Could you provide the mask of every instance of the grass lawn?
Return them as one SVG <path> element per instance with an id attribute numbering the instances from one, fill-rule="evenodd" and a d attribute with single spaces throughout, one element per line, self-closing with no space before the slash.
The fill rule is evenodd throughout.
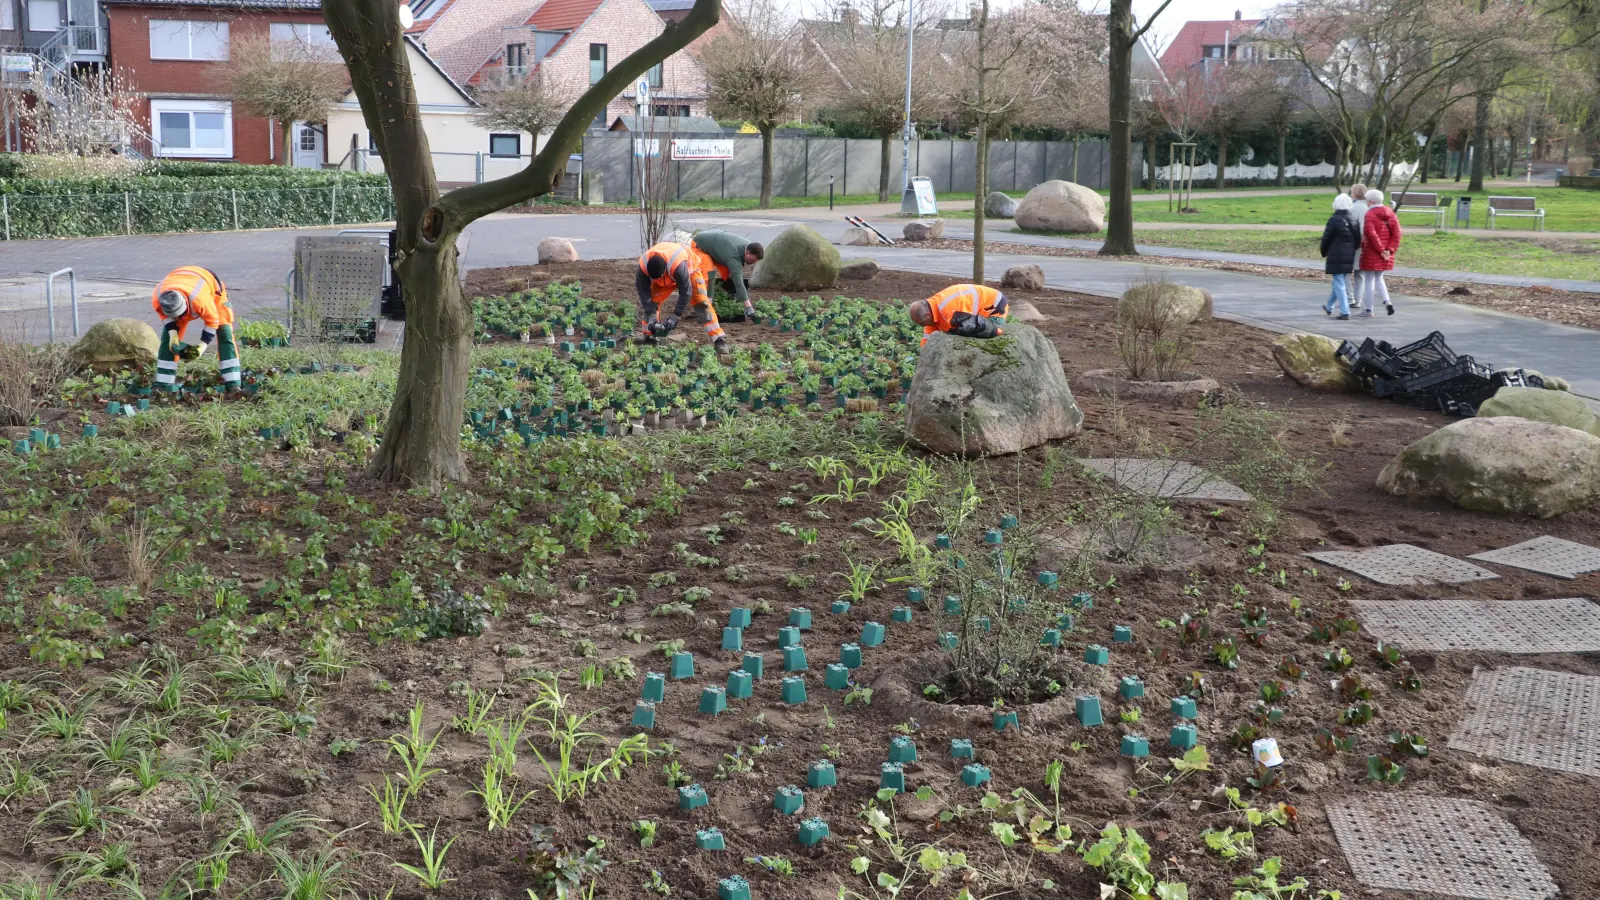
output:
<path id="1" fill-rule="evenodd" d="M 1137 221 L 1190 222 L 1200 224 L 1289 224 L 1322 225 L 1331 213 L 1332 188 L 1325 194 L 1206 199 L 1197 192 L 1194 205 L 1200 212 L 1192 214 L 1169 213 L 1165 204 L 1140 204 L 1136 210 Z M 1435 190 L 1451 198 L 1466 195 L 1473 198 L 1472 226 L 1476 228 L 1487 226 L 1487 196 L 1535 196 L 1546 211 L 1545 227 L 1547 231 L 1600 231 L 1600 191 L 1565 188 L 1502 189 L 1468 194 L 1450 182 L 1414 188 Z M 1533 219 L 1505 219 L 1496 225 L 1507 228 L 1533 228 Z M 1420 217 L 1406 217 L 1401 224 L 1425 222 Z"/>
<path id="2" fill-rule="evenodd" d="M 1450 234 L 1412 231 L 1404 236 L 1397 262 L 1402 266 L 1456 271 L 1593 280 L 1600 280 L 1600 241 L 1533 241 L 1518 239 L 1483 239 Z M 1179 231 L 1135 232 L 1138 244 L 1213 250 L 1273 256 L 1319 259 L 1318 234 L 1297 232 L 1240 231 Z"/>

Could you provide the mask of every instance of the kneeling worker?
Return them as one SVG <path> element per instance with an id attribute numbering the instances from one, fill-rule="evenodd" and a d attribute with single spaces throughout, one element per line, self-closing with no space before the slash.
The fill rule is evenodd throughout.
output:
<path id="1" fill-rule="evenodd" d="M 705 255 L 711 260 L 719 277 L 728 284 L 727 288 L 743 306 L 746 316 L 753 316 L 755 312 L 749 297 L 744 275 L 745 266 L 753 266 L 764 257 L 763 245 L 720 230 L 705 230 L 694 235 L 691 246 Z"/>
<path id="2" fill-rule="evenodd" d="M 153 293 L 153 307 L 164 322 L 157 355 L 157 383 L 160 389 L 178 391 L 176 379 L 179 358 L 192 359 L 202 356 L 215 340 L 218 344 L 218 368 L 226 390 L 239 389 L 241 379 L 240 364 L 233 332 L 234 317 L 224 283 L 212 271 L 196 266 L 185 266 L 174 270 L 162 280 Z M 187 326 L 197 319 L 204 324 L 199 344 L 184 344 L 183 339 Z"/>
<path id="3" fill-rule="evenodd" d="M 1008 316 L 1008 301 L 1004 294 L 994 288 L 972 284 L 955 284 L 924 300 L 915 301 L 909 305 L 909 317 L 917 324 L 924 326 L 925 334 L 921 344 L 926 344 L 928 336 L 940 331 L 963 337 L 992 338 L 1004 332 L 1000 326 Z"/>
<path id="4" fill-rule="evenodd" d="M 639 270 L 634 278 L 643 315 L 639 326 L 642 336 L 651 339 L 663 337 L 673 330 L 692 302 L 698 321 L 702 323 L 718 355 L 726 355 L 729 351 L 725 336 L 707 292 L 706 282 L 707 272 L 712 270 L 711 260 L 705 254 L 680 244 L 664 242 L 652 246 L 639 260 Z M 675 313 L 662 316 L 663 303 L 675 290 L 678 296 Z"/>

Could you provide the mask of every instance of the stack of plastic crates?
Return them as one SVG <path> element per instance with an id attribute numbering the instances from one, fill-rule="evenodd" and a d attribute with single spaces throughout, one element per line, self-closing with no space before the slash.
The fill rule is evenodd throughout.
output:
<path id="1" fill-rule="evenodd" d="M 1543 387 L 1542 380 L 1519 369 L 1497 371 L 1467 355 L 1458 355 L 1449 347 L 1441 333 L 1433 332 L 1424 339 L 1397 348 L 1386 342 L 1366 339 L 1359 345 L 1344 340 L 1338 351 L 1355 376 L 1371 383 L 1374 395 L 1416 408 L 1461 416 L 1475 416 L 1479 406 L 1504 386 Z"/>

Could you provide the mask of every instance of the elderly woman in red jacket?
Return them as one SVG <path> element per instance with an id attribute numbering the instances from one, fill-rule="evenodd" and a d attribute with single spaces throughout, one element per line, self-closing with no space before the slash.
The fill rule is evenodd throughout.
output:
<path id="1" fill-rule="evenodd" d="M 1401 229 L 1394 209 L 1384 205 L 1382 191 L 1370 190 L 1364 194 L 1368 209 L 1363 221 L 1358 277 L 1362 288 L 1358 295 L 1365 298 L 1365 308 L 1360 312 L 1359 317 L 1373 317 L 1380 297 L 1388 315 L 1394 315 L 1395 309 L 1391 302 L 1384 279 L 1385 272 L 1393 268 L 1395 255 L 1401 242 Z"/>

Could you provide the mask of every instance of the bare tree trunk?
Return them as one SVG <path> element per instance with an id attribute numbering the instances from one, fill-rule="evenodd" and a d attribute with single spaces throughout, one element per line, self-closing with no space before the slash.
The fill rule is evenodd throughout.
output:
<path id="1" fill-rule="evenodd" d="M 889 185 L 891 162 L 891 134 L 886 132 L 881 136 L 880 149 L 880 174 L 878 192 L 878 200 L 881 204 L 889 201 Z"/>
<path id="2" fill-rule="evenodd" d="M 1487 93 L 1477 95 L 1475 103 L 1475 117 L 1472 140 L 1472 162 L 1468 190 L 1472 192 L 1481 192 L 1484 188 L 1484 177 L 1487 158 L 1488 132 L 1491 98 Z"/>
<path id="3" fill-rule="evenodd" d="M 1131 60 L 1135 39 L 1131 7 L 1133 0 L 1111 0 L 1108 18 L 1109 46 L 1110 200 L 1106 240 L 1098 253 L 1117 256 L 1138 255 L 1134 245 L 1132 222 L 1132 191 L 1130 119 L 1131 113 Z"/>
<path id="4" fill-rule="evenodd" d="M 984 202 L 987 192 L 987 171 L 990 143 L 986 118 L 980 118 L 977 127 L 976 165 L 974 199 L 974 229 L 973 274 L 972 283 L 980 285 L 984 283 L 985 254 L 985 215 Z M 980 95 L 982 89 L 980 76 Z"/>
<path id="5" fill-rule="evenodd" d="M 289 166 L 293 166 L 294 150 L 290 143 L 292 135 L 293 126 L 293 122 L 284 122 L 281 127 L 281 136 L 282 140 L 281 145 L 283 154 L 282 165 Z"/>
<path id="6" fill-rule="evenodd" d="M 759 126 L 762 144 L 762 161 L 760 194 L 758 207 L 762 209 L 770 209 L 773 189 L 774 143 L 774 125 L 764 123 Z"/>
<path id="7" fill-rule="evenodd" d="M 565 162 L 591 120 L 629 84 L 717 23 L 721 6 L 714 0 L 697 0 L 688 16 L 618 63 L 575 102 L 536 157 L 516 174 L 440 195 L 399 20 L 399 5 L 391 0 L 325 0 L 322 11 L 345 62 L 368 129 L 390 175 L 397 224 L 396 271 L 407 297 L 405 339 L 395 393 L 380 445 L 369 467 L 369 474 L 385 481 L 430 488 L 467 477 L 460 441 L 474 327 L 472 310 L 459 285 L 457 239 L 470 223 L 491 212 L 552 191 L 563 176 Z"/>
<path id="8" fill-rule="evenodd" d="M 1157 185 L 1157 163 L 1156 156 L 1158 148 L 1158 142 L 1152 138 L 1144 142 L 1146 151 L 1146 189 L 1154 191 Z"/>
<path id="9" fill-rule="evenodd" d="M 1431 164 L 1431 149 L 1436 135 L 1436 125 L 1430 122 L 1425 133 L 1425 139 L 1420 166 L 1420 184 L 1428 184 Z"/>
<path id="10" fill-rule="evenodd" d="M 1226 188 L 1226 170 L 1229 141 L 1229 133 L 1225 130 L 1220 130 L 1217 136 L 1218 146 L 1216 187 L 1219 191 Z"/>
<path id="11" fill-rule="evenodd" d="M 1286 186 L 1286 130 L 1278 129 L 1277 134 L 1277 145 L 1276 162 L 1277 166 L 1276 179 L 1276 186 L 1282 188 Z"/>

